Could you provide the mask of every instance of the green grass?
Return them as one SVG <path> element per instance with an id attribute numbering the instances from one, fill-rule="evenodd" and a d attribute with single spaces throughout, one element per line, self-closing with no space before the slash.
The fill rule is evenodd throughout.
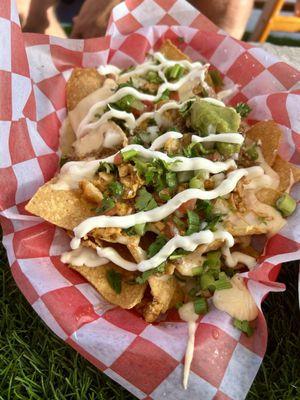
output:
<path id="1" fill-rule="evenodd" d="M 116 400 L 135 399 L 132 395 L 101 373 L 50 331 L 33 311 L 16 286 L 8 268 L 4 250 L 0 246 L 0 271 L 1 275 L 0 304 L 0 400 L 7 400 L 106 400 Z M 289 264 L 284 267 L 279 278 L 287 284 L 287 292 L 278 294 L 271 294 L 265 303 L 264 310 L 267 316 L 270 334 L 268 349 L 265 359 L 248 396 L 246 400 L 293 400 L 300 399 L 300 364 L 299 360 L 300 346 L 300 326 L 297 293 L 297 265 Z"/>
<path id="2" fill-rule="evenodd" d="M 288 36 L 279 37 L 271 34 L 272 35 L 269 35 L 266 41 L 267 42 L 268 42 L 275 45 L 287 46 L 298 47 L 300 46 L 300 37 L 298 38 L 292 38 Z M 243 40 L 248 42 L 251 35 L 251 32 L 247 31 L 246 31 L 242 39 Z"/>

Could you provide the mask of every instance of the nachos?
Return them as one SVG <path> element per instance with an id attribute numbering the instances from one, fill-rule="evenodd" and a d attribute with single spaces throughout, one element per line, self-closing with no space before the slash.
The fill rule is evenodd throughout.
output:
<path id="1" fill-rule="evenodd" d="M 193 333 L 198 316 L 208 311 L 210 303 L 231 315 L 237 328 L 250 335 L 253 328 L 250 322 L 256 320 L 258 309 L 239 272 L 254 269 L 260 254 L 253 244 L 253 238 L 259 235 L 272 236 L 284 226 L 287 217 L 295 211 L 296 203 L 289 193 L 292 185 L 300 180 L 300 170 L 277 155 L 282 133 L 273 121 L 260 122 L 249 128 L 244 119 L 251 109 L 245 104 L 239 104 L 235 107 L 226 106 L 222 100 L 229 91 L 222 90 L 223 83 L 219 73 L 200 61 L 193 62 L 170 42 L 166 41 L 158 52 L 150 54 L 144 63 L 122 70 L 112 65 L 102 66 L 98 69 L 75 68 L 67 84 L 67 117 L 64 121 L 61 134 L 62 166 L 58 174 L 40 189 L 26 206 L 27 210 L 66 230 L 71 237 L 71 251 L 63 254 L 62 261 L 81 274 L 111 303 L 127 309 L 135 307 L 149 323 L 156 321 L 168 310 L 176 306 L 182 319 L 188 321 Z M 186 359 L 185 386 L 191 359 Z"/>

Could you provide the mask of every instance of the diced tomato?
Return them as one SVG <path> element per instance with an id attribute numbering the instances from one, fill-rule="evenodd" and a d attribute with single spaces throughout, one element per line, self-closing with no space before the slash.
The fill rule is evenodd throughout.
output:
<path id="1" fill-rule="evenodd" d="M 144 99 L 143 103 L 145 106 L 144 112 L 148 112 L 153 110 L 154 109 L 154 105 L 153 102 L 145 100 Z"/>
<path id="2" fill-rule="evenodd" d="M 122 152 L 119 152 L 115 155 L 114 160 L 114 164 L 118 165 L 122 164 L 123 160 L 121 153 Z"/>
<path id="3" fill-rule="evenodd" d="M 180 101 L 179 100 L 179 93 L 177 91 L 173 91 L 171 92 L 170 93 L 170 97 L 169 95 L 170 100 Z"/>
<path id="4" fill-rule="evenodd" d="M 195 208 L 196 202 L 198 200 L 194 199 L 190 199 L 192 200 L 189 200 L 181 205 L 178 209 L 178 211 L 179 211 L 183 214 L 185 214 L 189 209 L 190 211 L 193 210 Z"/>
<path id="5" fill-rule="evenodd" d="M 136 119 L 137 118 L 142 114 L 143 111 L 144 113 L 144 110 L 140 110 L 133 108 L 132 107 L 131 111 Z"/>

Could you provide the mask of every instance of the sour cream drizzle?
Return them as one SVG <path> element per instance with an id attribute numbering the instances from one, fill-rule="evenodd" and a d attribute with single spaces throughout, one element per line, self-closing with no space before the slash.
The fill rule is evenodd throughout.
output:
<path id="1" fill-rule="evenodd" d="M 146 159 L 158 158 L 172 164 L 170 165 L 170 169 L 175 172 L 196 170 L 200 169 L 204 169 L 211 173 L 218 173 L 236 167 L 235 161 L 231 160 L 223 162 L 214 162 L 205 158 L 199 157 L 192 158 L 180 157 L 182 156 L 170 158 L 164 153 L 157 151 L 146 149 L 142 146 L 133 144 L 125 147 L 120 151 L 122 153 L 132 149 L 138 151 L 139 155 L 140 156 Z M 78 188 L 78 183 L 83 179 L 91 179 L 95 173 L 99 165 L 99 162 L 104 162 L 113 164 L 115 159 L 116 154 L 102 159 L 89 161 L 73 161 L 67 163 L 62 167 L 56 183 L 52 184 L 52 188 L 55 190 L 66 190 Z"/>
<path id="2" fill-rule="evenodd" d="M 96 128 L 102 123 L 101 118 L 99 120 L 92 122 L 94 120 L 96 112 L 102 112 L 105 107 L 110 103 L 113 103 L 119 100 L 126 95 L 132 95 L 137 99 L 144 101 L 149 101 L 154 102 L 160 99 L 161 96 L 165 90 L 176 91 L 180 89 L 187 82 L 197 79 L 203 84 L 205 81 L 205 76 L 208 65 L 203 65 L 199 62 L 192 63 L 186 60 L 179 61 L 175 62 L 167 59 L 160 53 L 155 53 L 153 57 L 162 63 L 157 65 L 152 62 L 147 62 L 142 65 L 137 67 L 132 71 L 122 75 L 123 78 L 128 78 L 133 75 L 142 74 L 150 69 L 152 70 L 162 72 L 158 75 L 162 76 L 164 82 L 160 85 L 156 95 L 154 95 L 143 93 L 132 87 L 124 87 L 120 89 L 111 96 L 104 100 L 98 102 L 93 105 L 80 123 L 76 135 L 79 139 L 87 130 Z M 175 64 L 179 64 L 187 68 L 190 71 L 176 82 L 168 82 L 163 74 L 163 70 L 167 67 L 175 65 Z M 107 70 L 111 69 L 107 65 Z M 105 67 L 102 68 L 106 72 Z M 135 126 L 137 126 L 137 122 L 136 120 Z M 128 128 L 133 129 L 133 126 Z M 119 116 L 122 118 L 123 114 Z M 140 118 L 139 123 L 142 122 Z M 217 100 L 214 101 L 221 103 Z M 101 116 L 104 117 L 105 113 Z"/>
<path id="3" fill-rule="evenodd" d="M 192 135 L 192 141 L 197 143 L 201 142 L 221 142 L 238 144 L 242 144 L 244 140 L 243 135 L 236 133 L 221 133 L 219 134 L 212 134 L 205 137 L 201 137 L 196 135 Z M 183 137 L 182 133 L 175 131 L 168 131 L 160 136 L 152 142 L 150 149 L 153 150 L 157 150 L 163 147 L 166 142 L 170 139 L 179 139 Z"/>
<path id="4" fill-rule="evenodd" d="M 97 246 L 97 253 L 99 257 L 103 257 L 111 261 L 117 265 L 129 271 L 139 271 L 144 272 L 156 267 L 167 260 L 167 259 L 177 248 L 181 248 L 187 251 L 193 251 L 201 244 L 209 244 L 216 240 L 220 239 L 226 241 L 228 248 L 233 246 L 234 240 L 231 234 L 225 231 L 220 230 L 213 233 L 209 230 L 205 230 L 188 236 L 184 236 L 176 235 L 165 244 L 159 252 L 149 259 L 143 260 L 138 264 L 128 261 L 121 257 L 117 251 L 110 247 L 101 248 Z"/>
<path id="5" fill-rule="evenodd" d="M 228 267 L 232 268 L 236 267 L 238 263 L 241 263 L 247 266 L 249 270 L 253 269 L 257 263 L 256 259 L 255 258 L 241 252 L 236 251 L 231 253 L 229 247 L 225 245 L 222 249 L 222 253 L 225 259 L 225 263 Z"/>
<path id="6" fill-rule="evenodd" d="M 184 389 L 187 389 L 188 381 L 190 370 L 191 365 L 193 357 L 194 349 L 195 335 L 197 327 L 197 323 L 196 322 L 199 316 L 194 310 L 194 306 L 193 302 L 188 302 L 179 308 L 179 315 L 182 320 L 188 322 L 188 339 L 185 356 L 184 370 L 183 379 L 183 385 Z"/>
<path id="7" fill-rule="evenodd" d="M 239 169 L 229 173 L 226 179 L 215 189 L 208 191 L 197 189 L 188 189 L 175 195 L 174 197 L 165 204 L 150 211 L 142 211 L 131 215 L 121 216 L 107 216 L 103 215 L 89 218 L 80 223 L 74 230 L 75 238 L 79 239 L 85 236 L 87 233 L 96 228 L 112 227 L 127 228 L 141 223 L 154 222 L 160 221 L 170 215 L 184 203 L 192 199 L 211 200 L 229 193 L 234 190 L 235 186 L 242 177 L 247 175 L 247 169 Z M 73 249 L 76 248 L 74 241 L 71 246 Z"/>

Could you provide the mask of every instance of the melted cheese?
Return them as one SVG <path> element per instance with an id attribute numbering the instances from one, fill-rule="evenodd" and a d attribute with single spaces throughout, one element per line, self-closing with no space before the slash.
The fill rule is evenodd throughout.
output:
<path id="1" fill-rule="evenodd" d="M 88 267 L 95 267 L 103 265 L 108 263 L 109 261 L 108 259 L 101 257 L 98 256 L 94 249 L 89 248 L 85 247 L 79 247 L 78 249 L 70 251 L 71 252 L 64 252 L 61 256 L 61 260 L 63 263 L 70 264 L 74 266 L 82 266 L 84 265 Z"/>

